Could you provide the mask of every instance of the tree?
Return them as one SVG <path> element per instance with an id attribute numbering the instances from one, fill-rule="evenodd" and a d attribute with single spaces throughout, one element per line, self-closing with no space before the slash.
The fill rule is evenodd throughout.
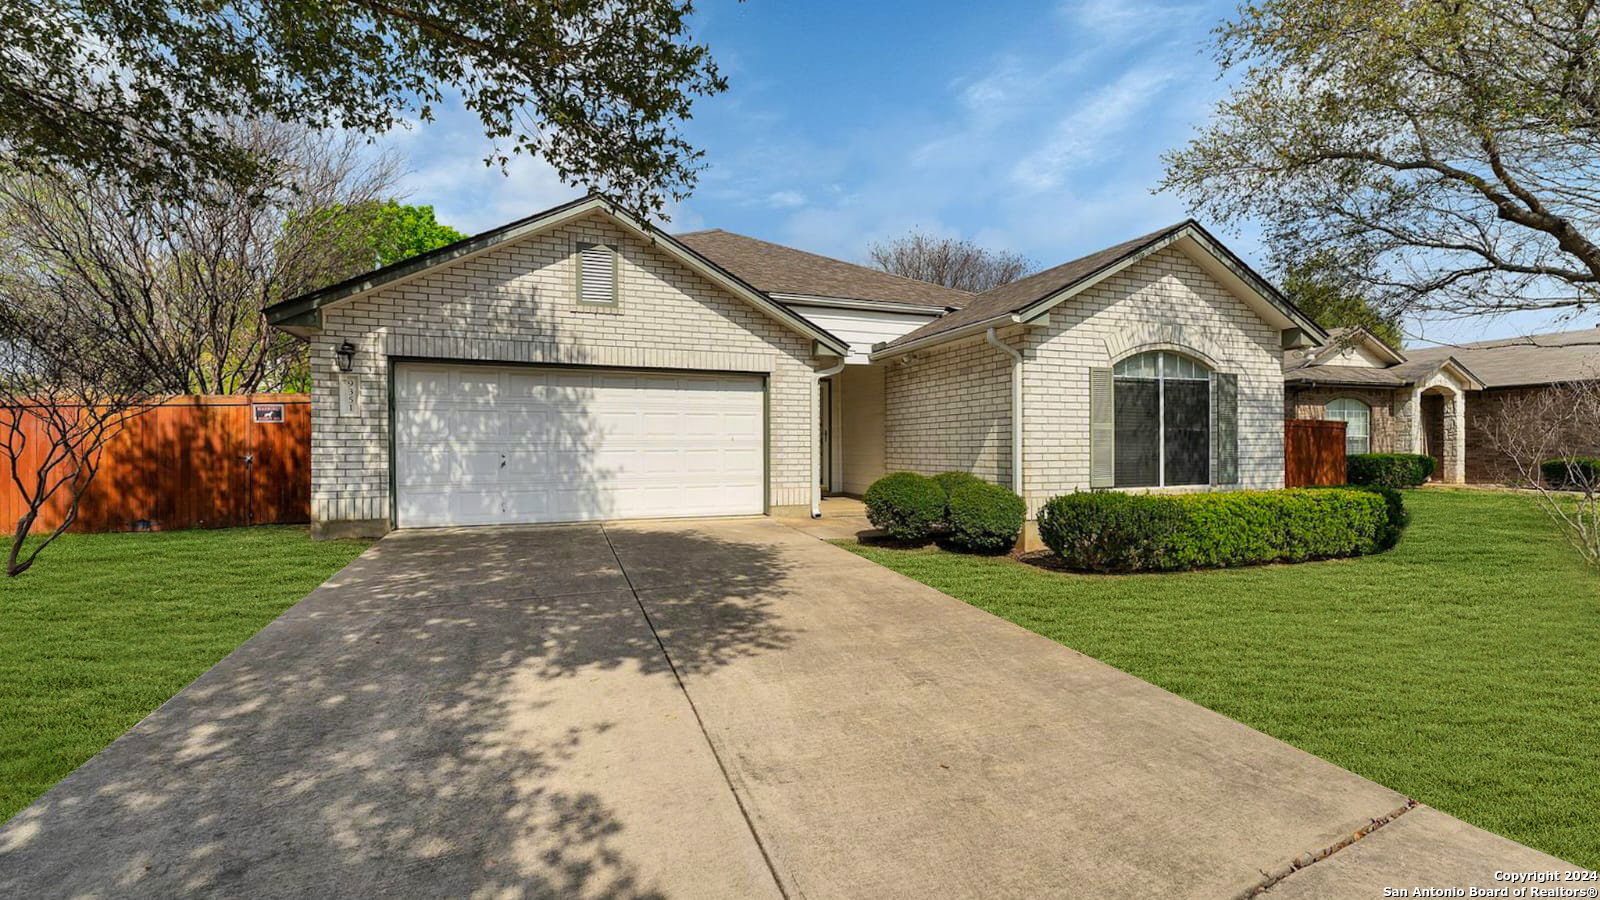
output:
<path id="1" fill-rule="evenodd" d="M 41 553 L 75 522 L 81 498 L 96 475 L 105 444 L 151 403 L 150 384 L 138 362 L 120 353 L 120 348 L 103 339 L 113 323 L 106 317 L 93 321 L 72 318 L 48 295 L 31 295 L 19 304 L 10 296 L 0 306 L 0 462 L 23 506 L 23 513 L 13 525 L 5 570 L 9 578 L 31 569 Z M 48 508 L 60 516 L 47 533 L 30 541 L 41 514 Z"/>
<path id="2" fill-rule="evenodd" d="M 567 182 L 588 184 L 645 213 L 660 213 L 667 197 L 682 199 L 694 181 L 700 156 L 678 132 L 696 97 L 719 93 L 727 86 L 704 45 L 695 43 L 687 31 L 691 0 L 617 0 L 607 3 L 463 3 L 285 0 L 170 0 L 165 3 L 42 0 L 5 6 L 0 12 L 0 168 L 34 173 L 63 166 L 99 178 L 121 178 L 171 199 L 187 197 L 192 186 L 221 179 L 259 184 L 258 160 L 222 122 L 267 119 L 370 136 L 433 117 L 435 108 L 455 94 L 496 143 L 486 163 L 505 165 L 515 153 L 542 155 Z"/>
<path id="3" fill-rule="evenodd" d="M 451 227 L 437 222 L 432 206 L 403 205 L 394 200 L 389 200 L 375 208 L 371 239 L 376 258 L 376 265 L 380 267 L 413 257 L 463 239 L 468 236 Z"/>
<path id="4" fill-rule="evenodd" d="M 1397 350 L 1402 346 L 1402 334 L 1398 318 L 1384 313 L 1362 294 L 1362 286 L 1343 281 L 1337 276 L 1338 268 L 1319 258 L 1279 264 L 1282 273 L 1281 286 L 1284 294 L 1295 306 L 1325 328 L 1346 327 L 1363 327 Z"/>
<path id="5" fill-rule="evenodd" d="M 1454 4 L 1435 0 L 1259 0 L 1216 30 L 1216 54 L 1223 72 L 1239 79 L 1212 119 L 1186 147 L 1168 154 L 1164 188 L 1179 193 L 1197 214 L 1225 223 L 1258 220 L 1274 249 L 1337 260 L 1342 276 L 1362 285 L 1387 316 L 1413 311 L 1487 315 L 1521 309 L 1581 311 L 1600 298 L 1600 63 L 1600 8 L 1586 0 L 1492 0 Z"/>
<path id="6" fill-rule="evenodd" d="M 333 141 L 297 125 L 230 125 L 228 140 L 257 158 L 257 178 L 242 185 L 226 179 L 193 185 L 184 202 L 152 200 L 123 181 L 98 179 L 85 172 L 29 175 L 0 180 L 0 256 L 6 277 L 0 281 L 0 302 L 23 312 L 47 301 L 64 327 L 76 332 L 93 327 L 99 339 L 147 372 L 152 388 L 163 393 L 244 393 L 298 386 L 304 371 L 304 348 L 296 339 L 267 327 L 260 310 L 267 305 L 371 268 L 376 255 L 439 236 L 407 225 L 406 208 L 381 202 L 393 189 L 395 167 L 391 158 L 372 159 L 357 137 Z M 326 214 L 347 209 L 373 210 L 363 215 Z"/>
<path id="7" fill-rule="evenodd" d="M 1600 468 L 1594 455 L 1600 435 L 1600 381 L 1588 380 L 1556 385 L 1526 394 L 1515 403 L 1502 403 L 1494 413 L 1476 418 L 1474 424 L 1486 436 L 1489 447 L 1511 463 L 1512 485 L 1538 492 L 1540 505 L 1565 539 L 1576 549 L 1590 567 L 1600 569 Z M 1559 476 L 1553 484 L 1546 467 L 1550 463 Z"/>
<path id="8" fill-rule="evenodd" d="M 920 231 L 912 231 L 906 236 L 869 246 L 869 256 L 873 265 L 886 272 L 965 291 L 979 292 L 1015 281 L 1032 270 L 1032 263 L 1020 254 L 983 248 L 970 241 L 930 235 Z"/>

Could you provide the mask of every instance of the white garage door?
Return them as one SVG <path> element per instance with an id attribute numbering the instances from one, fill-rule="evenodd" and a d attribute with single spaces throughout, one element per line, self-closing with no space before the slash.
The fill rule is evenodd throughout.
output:
<path id="1" fill-rule="evenodd" d="M 562 522 L 602 519 L 762 514 L 764 383 L 758 375 L 644 373 L 625 371 L 400 363 L 395 372 L 395 419 L 397 518 L 399 527 Z"/>

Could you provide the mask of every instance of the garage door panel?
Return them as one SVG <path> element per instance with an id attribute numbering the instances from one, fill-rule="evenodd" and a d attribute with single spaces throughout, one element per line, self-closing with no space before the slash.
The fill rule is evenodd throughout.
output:
<path id="1" fill-rule="evenodd" d="M 396 373 L 397 512 L 403 527 L 761 513 L 764 500 L 764 389 L 761 377 L 591 370 L 456 366 L 402 363 Z"/>

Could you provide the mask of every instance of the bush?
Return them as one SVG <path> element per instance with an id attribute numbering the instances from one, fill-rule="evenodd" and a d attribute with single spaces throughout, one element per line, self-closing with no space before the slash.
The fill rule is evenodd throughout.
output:
<path id="1" fill-rule="evenodd" d="M 1166 556 L 1173 537 L 1184 525 L 1183 511 L 1174 498 L 1154 495 L 1136 495 L 1114 492 L 1075 493 L 1051 498 L 1038 513 L 1037 522 L 1041 540 L 1071 567 L 1089 571 L 1131 571 L 1166 568 Z"/>
<path id="2" fill-rule="evenodd" d="M 1333 489 L 1364 491 L 1378 495 L 1384 500 L 1387 526 L 1381 537 L 1379 549 L 1388 549 L 1398 542 L 1401 532 L 1409 521 L 1409 515 L 1404 507 L 1402 494 L 1398 489 L 1380 485 L 1352 485 L 1348 486 L 1337 486 Z"/>
<path id="3" fill-rule="evenodd" d="M 1347 481 L 1353 485 L 1373 485 L 1392 488 L 1416 487 L 1422 484 L 1435 471 L 1436 463 L 1433 457 L 1423 454 L 1372 453 L 1347 456 Z"/>
<path id="4" fill-rule="evenodd" d="M 988 483 L 970 473 L 954 471 L 948 471 L 932 476 L 932 480 L 937 483 L 944 492 L 947 500 L 952 496 L 956 489 L 962 486 L 987 484 Z"/>
<path id="5" fill-rule="evenodd" d="M 1570 457 L 1544 461 L 1540 466 L 1545 483 L 1554 489 L 1578 489 L 1600 485 L 1600 457 Z"/>
<path id="6" fill-rule="evenodd" d="M 864 496 L 869 522 L 895 540 L 916 541 L 926 539 L 944 518 L 946 499 L 943 489 L 933 480 L 920 474 L 908 472 L 896 472 L 882 477 L 869 486 Z"/>
<path id="7" fill-rule="evenodd" d="M 1404 509 L 1397 490 L 1378 488 L 1333 488 L 1171 495 L 1103 493 L 1067 495 L 1051 499 L 1039 513 L 1041 539 L 1071 567 L 1091 571 L 1145 571 L 1224 567 L 1352 556 L 1381 551 L 1393 545 L 1404 522 Z"/>
<path id="8" fill-rule="evenodd" d="M 971 483 L 958 484 L 949 495 L 945 522 L 949 530 L 948 541 L 957 548 L 976 552 L 997 553 L 1014 548 L 1023 526 L 1026 510 L 1025 502 L 1015 493 L 1005 488 L 973 479 Z"/>

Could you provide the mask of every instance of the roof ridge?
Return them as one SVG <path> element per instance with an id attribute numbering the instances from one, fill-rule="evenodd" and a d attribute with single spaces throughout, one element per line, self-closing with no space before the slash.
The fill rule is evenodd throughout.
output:
<path id="1" fill-rule="evenodd" d="M 745 240 L 849 266 L 878 275 L 896 279 L 920 286 L 929 286 L 971 297 L 979 296 L 977 293 L 895 273 L 871 266 L 760 238 L 720 228 L 681 233 L 687 235 L 694 234 L 717 233 L 725 234 Z"/>

